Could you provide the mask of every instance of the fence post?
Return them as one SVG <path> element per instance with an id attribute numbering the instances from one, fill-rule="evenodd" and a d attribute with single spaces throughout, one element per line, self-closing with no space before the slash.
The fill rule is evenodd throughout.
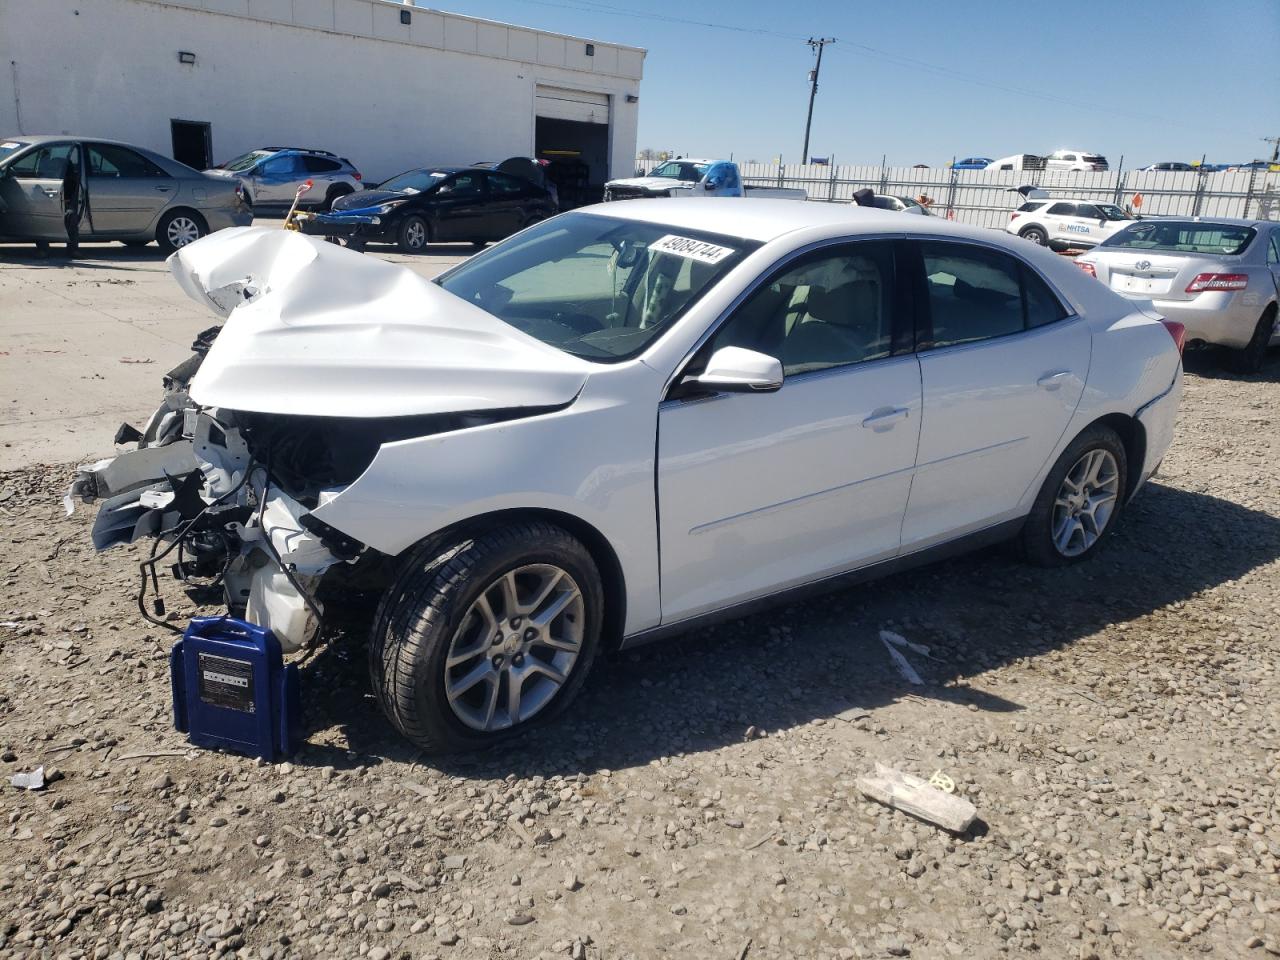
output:
<path id="1" fill-rule="evenodd" d="M 1124 173 L 1124 155 L 1121 155 L 1116 174 L 1116 178 L 1115 189 L 1113 197 L 1113 204 L 1120 207 L 1123 193 Z"/>
<path id="2" fill-rule="evenodd" d="M 1252 202 L 1258 169 L 1256 166 L 1251 166 L 1249 179 L 1245 199 L 1243 211 L 1240 215 L 1243 218 L 1248 218 L 1249 207 Z"/>
<path id="3" fill-rule="evenodd" d="M 829 194 L 828 198 L 829 202 L 834 202 L 835 198 L 836 181 L 837 173 L 837 168 L 834 162 L 834 155 L 831 155 L 829 159 L 830 178 L 829 179 Z"/>
<path id="4" fill-rule="evenodd" d="M 1192 216 L 1196 217 L 1200 216 L 1207 178 L 1207 174 L 1203 167 L 1203 163 L 1198 173 L 1196 189 L 1193 201 L 1192 212 Z"/>
<path id="5" fill-rule="evenodd" d="M 953 219 L 954 215 L 954 201 L 957 188 L 958 173 L 955 169 L 953 164 L 950 174 L 946 204 L 946 215 L 948 219 Z"/>
<path id="6" fill-rule="evenodd" d="M 783 166 L 781 159 L 781 157 L 779 157 L 777 169 L 777 187 L 782 188 L 784 183 Z"/>

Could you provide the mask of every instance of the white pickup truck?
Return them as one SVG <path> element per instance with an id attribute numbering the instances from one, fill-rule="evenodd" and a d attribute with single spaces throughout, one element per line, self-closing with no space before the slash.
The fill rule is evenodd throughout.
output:
<path id="1" fill-rule="evenodd" d="M 743 184 L 737 164 L 727 160 L 706 160 L 683 158 L 662 162 L 646 176 L 609 181 L 605 186 L 604 201 L 643 198 L 672 197 L 739 197 L 806 200 L 808 194 L 802 189 L 771 188 Z"/>

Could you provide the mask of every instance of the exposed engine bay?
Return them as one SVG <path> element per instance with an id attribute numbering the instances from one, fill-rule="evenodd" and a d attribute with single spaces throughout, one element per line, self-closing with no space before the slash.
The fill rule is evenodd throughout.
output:
<path id="1" fill-rule="evenodd" d="M 272 630 L 286 654 L 314 646 L 325 614 L 322 588 L 349 583 L 375 588 L 386 578 L 387 556 L 315 517 L 363 475 L 385 445 L 536 414 L 572 402 L 584 378 L 573 361 L 550 362 L 559 352 L 510 334 L 504 325 L 404 269 L 282 230 L 244 228 L 221 231 L 172 255 L 169 265 L 185 293 L 227 319 L 196 337 L 192 355 L 164 376 L 162 401 L 141 430 L 124 424 L 116 434 L 117 456 L 81 467 L 64 503 L 101 501 L 91 537 L 97 549 L 153 538 L 152 550 L 141 564 L 138 603 L 141 614 L 155 624 L 181 632 L 165 618 L 159 571 L 169 573 L 204 603 L 221 598 L 231 615 Z"/>

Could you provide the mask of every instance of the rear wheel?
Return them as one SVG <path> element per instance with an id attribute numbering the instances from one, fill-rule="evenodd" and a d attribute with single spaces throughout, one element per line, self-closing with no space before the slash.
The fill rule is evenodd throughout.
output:
<path id="1" fill-rule="evenodd" d="M 403 252 L 410 253 L 421 253 L 430 240 L 430 233 L 429 226 L 422 216 L 410 215 L 403 220 L 399 228 L 397 238 L 398 245 Z"/>
<path id="2" fill-rule="evenodd" d="M 1127 486 L 1128 467 L 1125 449 L 1119 436 L 1110 428 L 1098 425 L 1089 428 L 1074 440 L 1060 456 L 1046 478 L 1022 531 L 1022 545 L 1027 558 L 1038 565 L 1052 567 L 1078 562 L 1092 556 L 1115 525 Z"/>
<path id="3" fill-rule="evenodd" d="M 603 611 L 603 586 L 588 550 L 559 526 L 531 521 L 486 531 L 447 547 L 426 548 L 413 558 L 381 602 L 370 644 L 371 682 L 384 713 L 401 733 L 426 751 L 450 752 L 484 747 L 542 722 L 566 708 L 582 686 L 598 647 Z"/>
<path id="4" fill-rule="evenodd" d="M 175 210 L 165 215 L 158 224 L 156 238 L 159 245 L 164 253 L 170 253 L 199 239 L 209 232 L 206 222 L 197 212 L 186 210 Z"/>
<path id="5" fill-rule="evenodd" d="M 1270 342 L 1275 330 L 1277 319 L 1277 307 L 1273 304 L 1267 308 L 1259 319 L 1249 343 L 1243 348 L 1231 351 L 1228 357 L 1227 363 L 1230 369 L 1239 373 L 1256 373 L 1262 368 Z"/>
<path id="6" fill-rule="evenodd" d="M 1048 244 L 1048 237 L 1047 233 L 1042 227 L 1036 226 L 1030 226 L 1020 232 L 1018 236 L 1031 241 L 1039 245 L 1044 246 Z"/>

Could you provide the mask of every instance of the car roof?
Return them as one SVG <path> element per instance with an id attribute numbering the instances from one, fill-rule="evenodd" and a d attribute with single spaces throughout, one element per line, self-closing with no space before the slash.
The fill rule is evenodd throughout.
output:
<path id="1" fill-rule="evenodd" d="M 659 165 L 669 162 L 680 162 L 696 164 L 711 164 L 719 161 L 708 159 L 703 159 L 691 157 L 680 157 L 678 158 L 670 158 L 664 161 L 659 161 Z"/>
<path id="2" fill-rule="evenodd" d="M 939 217 L 906 217 L 900 212 L 845 203 L 776 199 L 734 198 L 681 198 L 636 200 L 593 205 L 573 211 L 669 226 L 673 228 L 715 233 L 767 243 L 803 228 L 827 227 L 831 236 L 893 233 L 928 234 L 991 241 L 997 231 L 957 224 Z"/>
<path id="3" fill-rule="evenodd" d="M 1150 217 L 1138 222 L 1197 224 L 1207 226 L 1221 225 L 1257 228 L 1269 226 L 1276 226 L 1276 221 L 1245 218 L 1219 217 L 1156 216 Z"/>
<path id="4" fill-rule="evenodd" d="M 12 137 L 0 137 L 0 140 L 16 142 L 32 145 L 49 142 L 84 141 L 119 146 L 135 150 L 144 150 L 151 153 L 156 152 L 137 144 L 110 138 L 85 135 L 69 134 L 43 134 L 39 135 L 20 135 Z"/>

